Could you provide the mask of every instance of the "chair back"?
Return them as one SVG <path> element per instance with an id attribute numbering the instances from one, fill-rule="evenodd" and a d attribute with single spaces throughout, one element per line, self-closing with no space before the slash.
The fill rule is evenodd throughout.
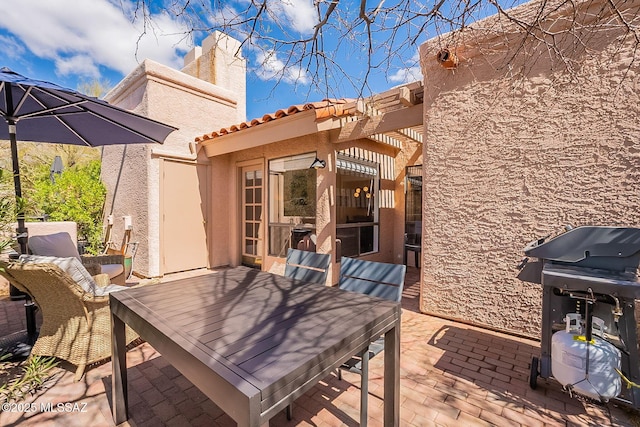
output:
<path id="1" fill-rule="evenodd" d="M 82 300 L 88 297 L 81 286 L 72 279 L 70 275 L 54 264 L 44 263 L 28 263 L 12 262 L 8 263 L 0 262 L 0 269 L 4 269 L 3 276 L 13 284 L 18 289 L 29 294 L 40 308 L 49 315 L 48 310 L 51 306 L 64 311 L 72 312 L 77 307 L 81 310 Z"/>
<path id="2" fill-rule="evenodd" d="M 342 257 L 340 271 L 339 288 L 345 290 L 369 295 L 387 299 L 396 302 L 400 302 L 401 300 L 406 270 L 406 266 L 401 264 L 392 264 L 368 261 Z"/>
<path id="3" fill-rule="evenodd" d="M 328 271 L 331 260 L 331 255 L 299 250 L 289 248 L 287 255 L 285 269 L 285 276 L 303 281 L 320 284 L 325 284 L 327 279 Z"/>
<path id="4" fill-rule="evenodd" d="M 35 255 L 59 257 L 64 258 L 69 257 L 73 257 L 79 260 L 81 259 L 77 246 L 72 239 L 69 233 L 65 231 L 51 234 L 30 236 L 28 240 L 29 251 Z"/>

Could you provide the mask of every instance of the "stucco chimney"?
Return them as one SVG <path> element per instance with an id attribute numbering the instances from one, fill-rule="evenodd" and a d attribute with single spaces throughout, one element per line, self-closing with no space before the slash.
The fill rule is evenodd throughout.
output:
<path id="1" fill-rule="evenodd" d="M 202 41 L 202 47 L 195 47 L 185 57 L 185 66 L 181 71 L 192 76 L 232 91 L 237 97 L 237 103 L 238 121 L 246 121 L 246 61 L 240 49 L 241 43 L 237 40 L 219 31 L 215 31 Z"/>
<path id="2" fill-rule="evenodd" d="M 189 53 L 185 55 L 183 72 L 192 76 L 220 86 L 227 87 L 230 81 L 239 70 L 244 74 L 245 68 L 245 61 L 241 54 L 240 47 L 240 42 L 218 31 L 216 31 L 202 41 L 202 47 L 194 47 Z"/>
<path id="3" fill-rule="evenodd" d="M 184 66 L 185 68 L 190 64 L 198 59 L 202 54 L 202 47 L 198 46 L 196 46 L 184 56 Z"/>

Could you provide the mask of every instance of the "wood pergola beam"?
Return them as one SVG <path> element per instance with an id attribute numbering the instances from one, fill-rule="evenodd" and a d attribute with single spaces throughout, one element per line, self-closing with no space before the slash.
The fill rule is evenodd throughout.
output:
<path id="1" fill-rule="evenodd" d="M 400 109 L 384 113 L 374 116 L 366 116 L 354 121 L 344 123 L 338 137 L 338 142 L 360 139 L 361 138 L 366 138 L 372 135 L 395 131 L 420 125 L 423 123 L 423 105 L 419 104 L 414 106 Z"/>

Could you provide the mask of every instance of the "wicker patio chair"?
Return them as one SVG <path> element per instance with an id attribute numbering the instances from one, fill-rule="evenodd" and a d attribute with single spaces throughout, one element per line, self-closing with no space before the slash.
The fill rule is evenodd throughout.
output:
<path id="1" fill-rule="evenodd" d="M 109 294 L 125 287 L 110 284 L 108 274 L 95 275 L 88 285 L 78 283 L 75 271 L 67 272 L 54 263 L 25 263 L 17 261 L 10 262 L 0 261 L 0 273 L 18 289 L 30 295 L 42 313 L 42 323 L 37 340 L 32 348 L 31 355 L 52 356 L 69 362 L 77 367 L 75 374 L 76 381 L 81 378 L 87 366 L 111 357 L 111 342 Z M 127 345 L 139 336 L 132 330 L 127 327 L 126 338 Z M 65 258 L 74 261 L 81 266 L 84 274 L 89 274 L 75 258 Z"/>

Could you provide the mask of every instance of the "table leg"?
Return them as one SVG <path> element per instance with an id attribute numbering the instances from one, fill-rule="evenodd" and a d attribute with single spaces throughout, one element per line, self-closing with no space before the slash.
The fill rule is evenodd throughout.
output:
<path id="1" fill-rule="evenodd" d="M 360 427 L 367 427 L 368 415 L 368 384 L 369 362 L 369 346 L 363 352 L 361 358 L 362 367 L 361 368 L 361 386 L 360 419 Z"/>
<path id="2" fill-rule="evenodd" d="M 384 363 L 384 427 L 398 427 L 400 416 L 399 412 L 400 406 L 400 319 L 398 318 L 395 327 L 388 331 L 385 335 L 384 352 L 385 352 Z"/>
<path id="3" fill-rule="evenodd" d="M 115 424 L 118 425 L 124 422 L 128 419 L 128 395 L 127 378 L 126 355 L 125 323 L 111 312 L 112 346 L 112 413 Z"/>

